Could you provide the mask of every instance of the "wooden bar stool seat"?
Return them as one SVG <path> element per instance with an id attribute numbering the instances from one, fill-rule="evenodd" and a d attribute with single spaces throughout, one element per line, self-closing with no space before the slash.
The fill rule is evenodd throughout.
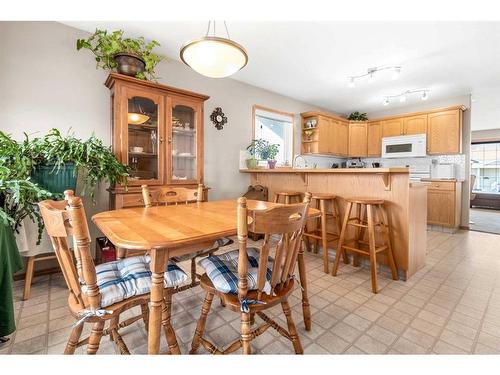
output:
<path id="1" fill-rule="evenodd" d="M 398 275 L 390 240 L 390 228 L 387 213 L 384 206 L 384 200 L 380 199 L 364 198 L 346 198 L 347 204 L 334 263 L 331 275 L 336 276 L 338 269 L 341 254 L 346 254 L 346 250 L 353 253 L 353 265 L 357 265 L 357 254 L 364 255 L 370 258 L 371 275 L 372 289 L 373 293 L 377 293 L 377 254 L 381 252 L 386 252 L 393 279 L 397 281 Z M 376 227 L 381 235 L 382 243 L 376 243 Z M 348 235 L 349 226 L 354 227 L 354 235 L 350 239 Z M 356 212 L 355 216 L 351 217 L 352 210 L 356 207 Z M 369 236 L 365 241 L 365 234 Z"/>
<path id="2" fill-rule="evenodd" d="M 283 203 L 287 204 L 294 203 L 301 203 L 302 201 L 302 193 L 295 191 L 281 191 L 275 193 L 275 198 L 274 202 L 277 203 Z"/>
<path id="3" fill-rule="evenodd" d="M 316 194 L 312 194 L 312 202 L 311 206 L 321 210 L 321 216 L 313 220 L 316 222 L 309 224 L 305 231 L 303 236 L 306 247 L 309 252 L 311 249 L 309 239 L 314 240 L 314 252 L 318 253 L 318 243 L 320 240 L 323 252 L 324 273 L 329 273 L 328 246 L 329 243 L 336 241 L 340 238 L 341 227 L 340 226 L 340 215 L 337 202 L 336 195 L 330 194 L 314 193 Z M 334 231 L 328 230 L 328 222 L 329 218 L 333 223 Z M 346 253 L 344 256 L 344 262 L 349 263 Z M 329 210 L 328 206 L 332 207 Z"/>

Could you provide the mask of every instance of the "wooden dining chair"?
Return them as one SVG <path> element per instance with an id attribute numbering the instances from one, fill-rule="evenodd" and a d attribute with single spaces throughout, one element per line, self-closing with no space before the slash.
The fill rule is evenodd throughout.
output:
<path id="1" fill-rule="evenodd" d="M 295 284 L 295 269 L 311 197 L 311 193 L 306 193 L 303 203 L 275 207 L 265 210 L 248 211 L 245 197 L 239 198 L 237 212 L 237 228 L 239 249 L 217 256 L 211 256 L 200 261 L 200 265 L 207 271 L 201 278 L 201 285 L 206 293 L 194 336 L 190 353 L 196 353 L 201 343 L 208 352 L 215 354 L 225 354 L 233 352 L 242 347 L 244 354 L 251 354 L 251 341 L 271 327 L 292 342 L 296 354 L 302 354 L 303 351 L 288 301 L 289 295 L 293 292 Z M 241 314 L 241 338 L 233 342 L 224 351 L 218 348 L 203 335 L 208 314 L 215 294 L 224 301 L 224 307 Z M 263 312 L 280 303 L 287 321 L 288 331 Z M 247 248 L 248 231 L 265 235 L 260 249 Z M 255 314 L 265 322 L 252 330 L 251 319 Z M 271 258 L 271 248 L 276 250 Z M 277 244 L 271 241 L 277 236 Z"/>
<path id="2" fill-rule="evenodd" d="M 87 354 L 95 354 L 99 347 L 101 337 L 108 334 L 117 345 L 122 355 L 130 353 L 118 330 L 142 318 L 147 327 L 149 316 L 148 304 L 150 299 L 151 277 L 149 256 L 132 257 L 95 266 L 92 257 L 90 246 L 91 240 L 84 208 L 80 198 L 74 196 L 72 191 L 68 190 L 65 194 L 65 201 L 46 200 L 38 203 L 44 223 L 69 290 L 68 304 L 70 312 L 75 317 L 76 322 L 67 343 L 64 354 L 73 354 L 77 347 L 87 344 Z M 170 322 L 172 296 L 174 288 L 187 280 L 187 275 L 172 262 L 166 266 L 164 285 L 165 285 L 162 307 L 162 323 L 170 352 L 174 354 L 180 354 L 175 334 Z M 141 306 L 142 314 L 120 322 L 120 314 L 137 306 Z M 79 340 L 85 323 L 92 323 L 92 330 L 88 338 Z M 72 235 L 75 245 L 73 252 L 68 245 L 68 239 Z M 109 322 L 108 328 L 104 329 L 105 322 Z"/>
<path id="3" fill-rule="evenodd" d="M 187 204 L 204 201 L 204 184 L 199 184 L 197 189 L 181 187 L 162 187 L 154 192 L 150 192 L 148 185 L 141 185 L 144 203 L 146 208 L 155 206 Z M 193 252 L 182 256 L 172 258 L 173 262 L 191 261 L 191 283 L 183 289 L 190 288 L 199 285 L 199 276 L 196 272 L 196 262 L 197 258 L 210 256 L 221 247 L 229 245 L 233 243 L 231 239 L 224 237 L 215 241 L 211 241 L 197 245 L 193 250 Z"/>

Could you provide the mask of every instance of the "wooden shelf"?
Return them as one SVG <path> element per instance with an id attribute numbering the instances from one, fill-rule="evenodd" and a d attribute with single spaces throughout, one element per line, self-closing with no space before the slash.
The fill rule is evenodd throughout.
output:
<path id="1" fill-rule="evenodd" d="M 148 153 L 144 153 L 128 152 L 129 156 L 138 157 L 157 157 L 158 155 L 159 154 Z"/>

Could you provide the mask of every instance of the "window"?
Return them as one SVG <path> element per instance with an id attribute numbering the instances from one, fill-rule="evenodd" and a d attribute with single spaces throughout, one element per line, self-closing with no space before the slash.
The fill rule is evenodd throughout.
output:
<path id="1" fill-rule="evenodd" d="M 477 143 L 471 145 L 471 174 L 476 176 L 476 180 L 473 189 L 476 192 L 500 193 L 500 142 L 491 142 L 487 143 Z"/>
<path id="2" fill-rule="evenodd" d="M 277 144 L 279 148 L 279 152 L 276 158 L 278 165 L 291 165 L 293 161 L 294 131 L 294 114 L 274 110 L 258 106 L 253 106 L 253 120 L 254 128 L 253 139 L 263 139 L 272 144 Z"/>

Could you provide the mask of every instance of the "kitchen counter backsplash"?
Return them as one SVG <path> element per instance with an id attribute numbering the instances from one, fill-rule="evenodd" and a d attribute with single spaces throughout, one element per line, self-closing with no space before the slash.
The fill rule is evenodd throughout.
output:
<path id="1" fill-rule="evenodd" d="M 435 177 L 434 169 L 437 164 L 455 164 L 456 178 L 460 180 L 465 180 L 465 154 L 456 154 L 452 155 L 442 155 L 413 158 L 396 158 L 392 159 L 380 158 L 361 158 L 368 168 L 375 162 L 381 163 L 381 167 L 401 167 L 408 166 L 413 169 L 424 170 L 428 169 L 431 177 Z M 306 160 L 308 167 L 312 168 L 316 164 L 318 168 L 330 168 L 333 163 L 336 163 L 340 166 L 342 162 L 349 160 L 348 158 L 344 158 L 325 156 L 318 156 L 304 155 L 304 159 Z"/>

